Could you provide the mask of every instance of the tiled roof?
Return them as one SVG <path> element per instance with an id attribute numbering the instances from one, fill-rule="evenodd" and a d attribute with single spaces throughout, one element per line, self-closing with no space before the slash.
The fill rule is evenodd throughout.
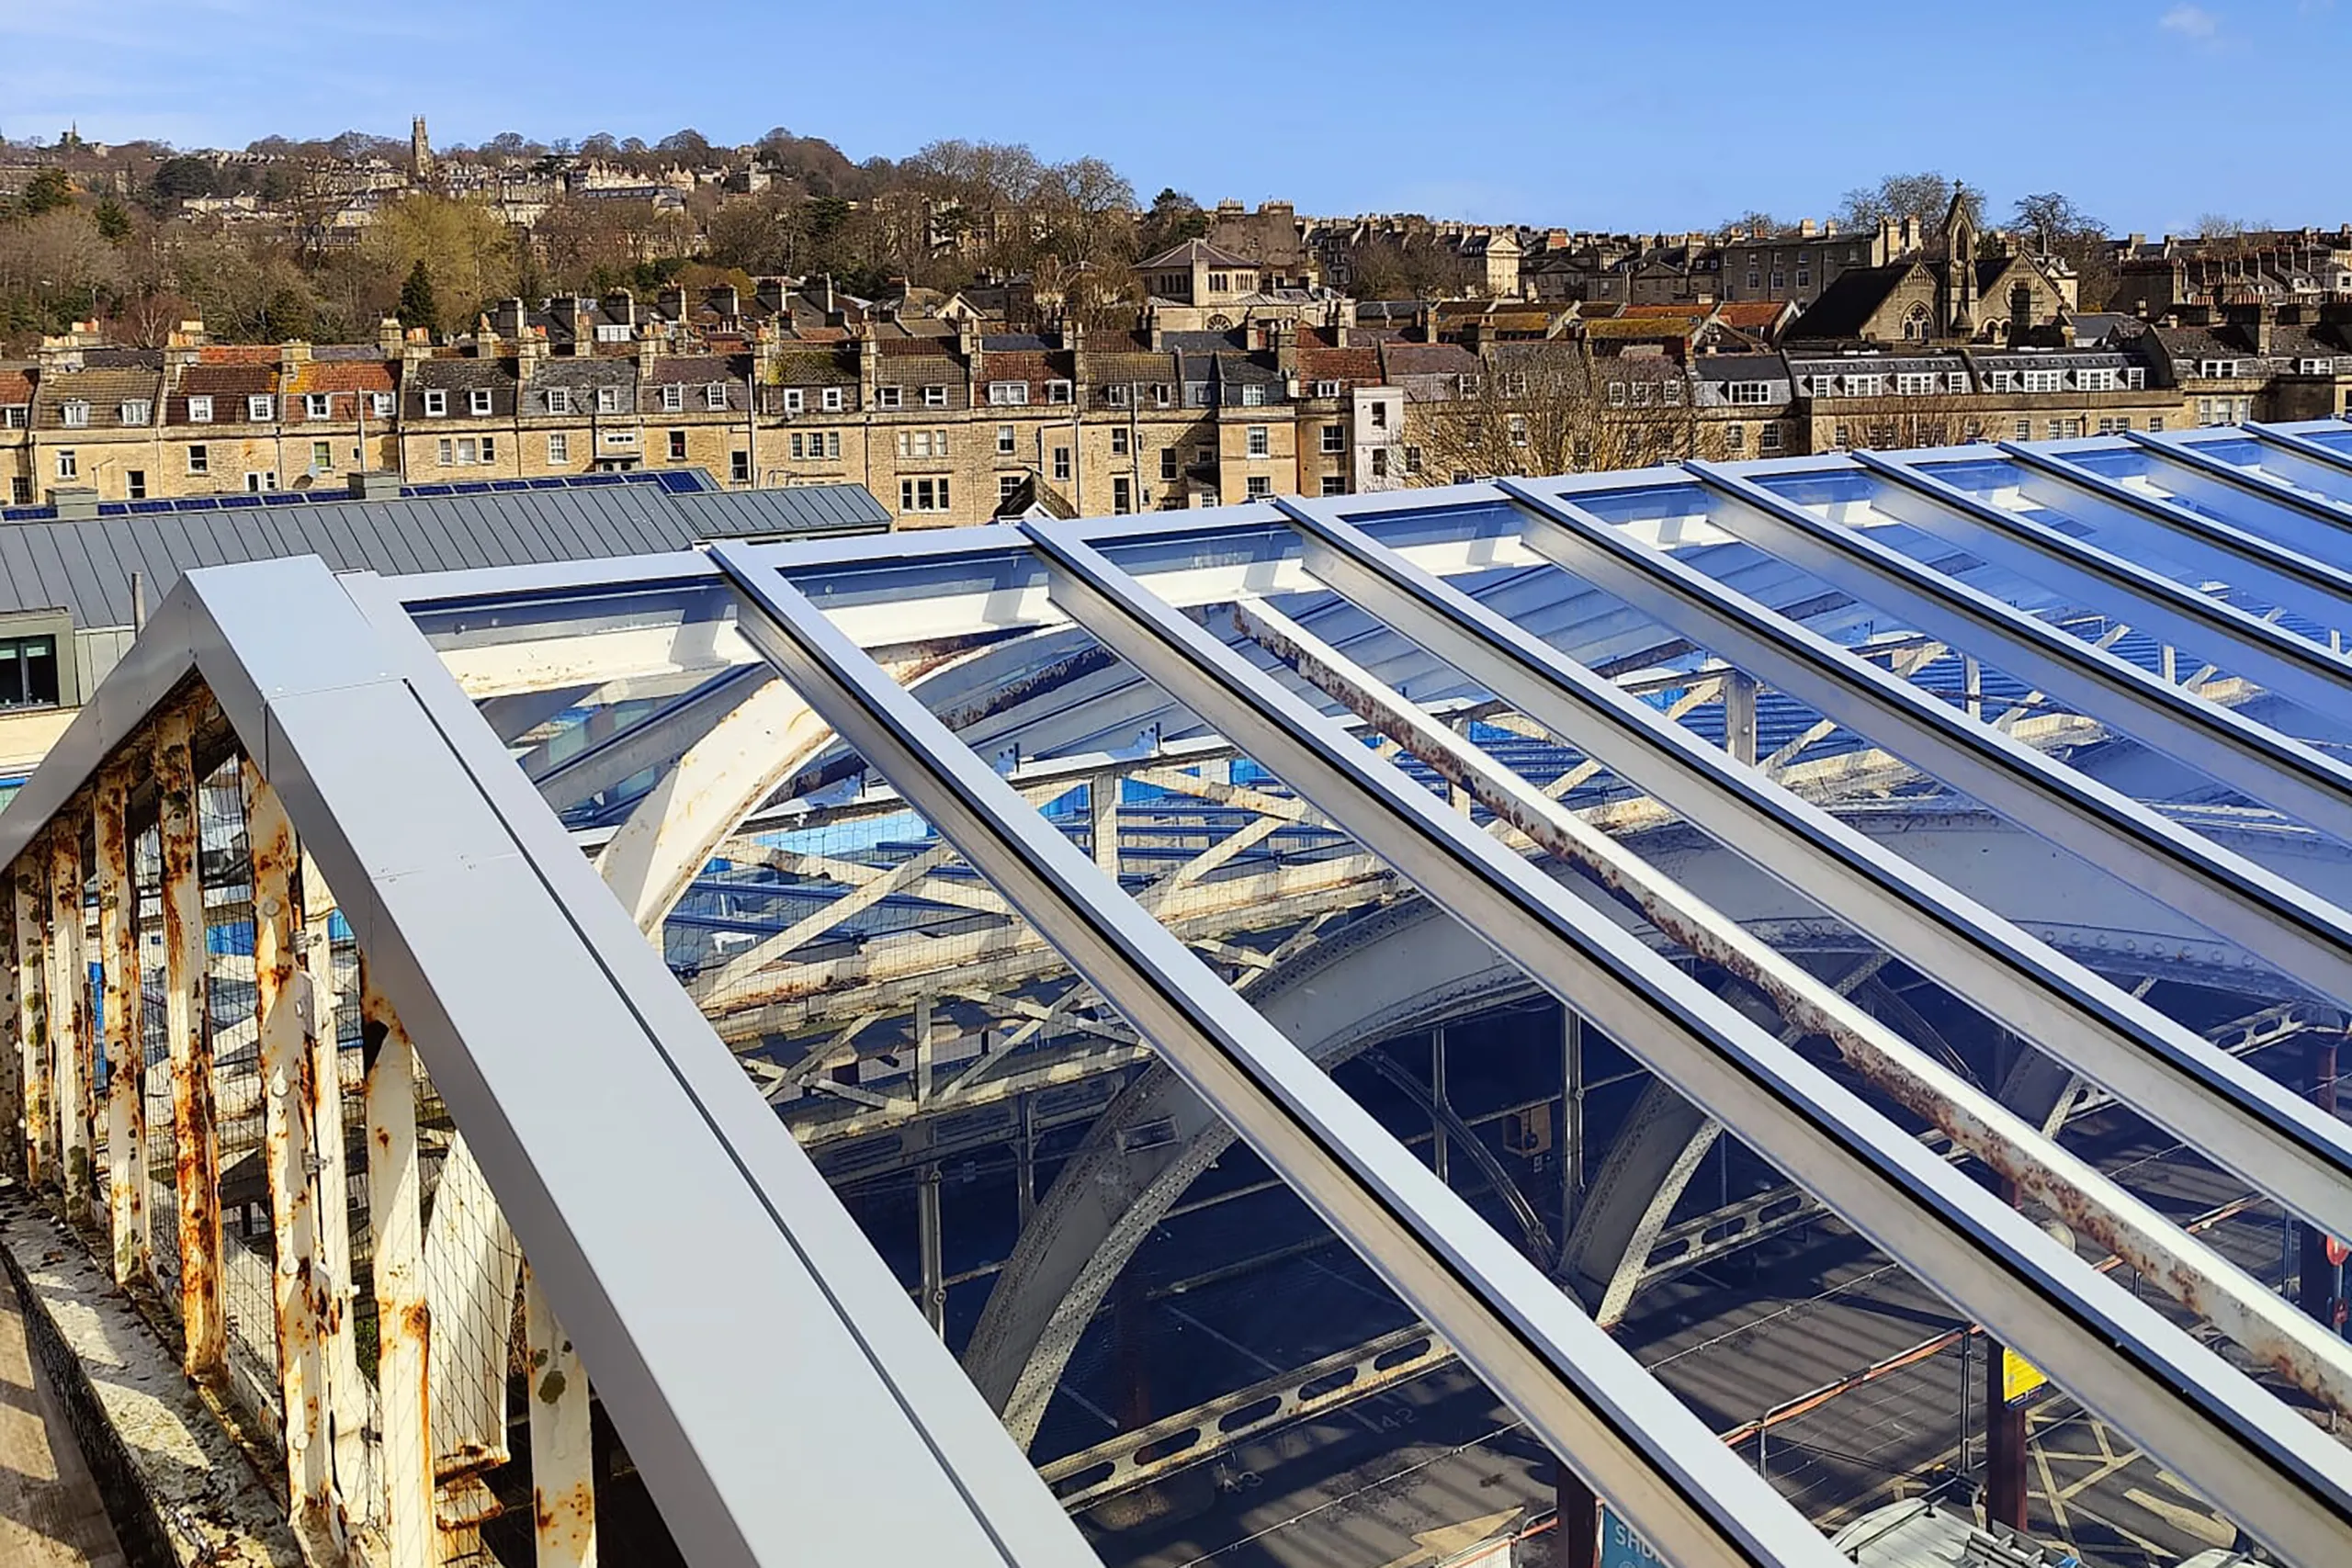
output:
<path id="1" fill-rule="evenodd" d="M 187 367 L 181 373 L 176 390 L 181 395 L 208 395 L 217 398 L 269 395 L 277 389 L 277 360 L 274 353 L 268 361 L 241 364 L 204 362 Z"/>
<path id="2" fill-rule="evenodd" d="M 281 356 L 281 350 L 274 344 L 215 344 L 203 346 L 198 350 L 198 364 L 208 366 L 277 366 Z"/>
<path id="3" fill-rule="evenodd" d="M 1428 344 L 1396 342 L 1383 345 L 1380 350 L 1385 372 L 1390 378 L 1406 376 L 1480 374 L 1484 366 L 1477 356 L 1456 344 Z"/>
<path id="4" fill-rule="evenodd" d="M 778 355 L 776 382 L 785 386 L 854 385 L 860 378 L 856 353 L 820 349 L 788 349 Z"/>
<path id="5" fill-rule="evenodd" d="M 741 373 L 726 356 L 715 355 L 657 356 L 645 380 L 650 385 L 680 384 L 697 385 L 741 380 Z"/>
<path id="6" fill-rule="evenodd" d="M 379 359 L 322 362 L 314 361 L 299 366 L 288 389 L 289 394 L 389 391 L 394 388 L 389 365 Z"/>
<path id="7" fill-rule="evenodd" d="M 0 405 L 28 404 L 31 401 L 33 386 L 29 367 L 0 366 Z"/>
<path id="8" fill-rule="evenodd" d="M 1301 346 L 1299 360 L 1302 378 L 1309 381 L 1333 379 L 1367 384 L 1377 383 L 1381 378 L 1380 356 L 1378 349 L 1369 347 L 1330 348 Z"/>
<path id="9" fill-rule="evenodd" d="M 88 404 L 87 423 L 90 427 L 113 428 L 120 427 L 120 404 L 133 400 L 147 402 L 149 422 L 155 418 L 154 405 L 161 393 L 161 375 L 156 370 L 134 369 L 95 369 L 41 374 L 35 389 L 33 423 L 39 427 L 53 429 L 62 426 L 62 406 L 72 401 Z"/>

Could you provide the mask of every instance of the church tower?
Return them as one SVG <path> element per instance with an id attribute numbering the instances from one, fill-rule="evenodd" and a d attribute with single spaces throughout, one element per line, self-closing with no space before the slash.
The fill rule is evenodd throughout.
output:
<path id="1" fill-rule="evenodd" d="M 1957 184 L 1944 223 L 1947 277 L 1947 335 L 1962 340 L 1974 336 L 1979 310 L 1975 226 L 1967 209 L 1966 194 Z"/>
<path id="2" fill-rule="evenodd" d="M 430 183 L 434 176 L 435 165 L 424 117 L 419 115 L 413 119 L 411 152 L 413 178 L 420 185 Z"/>

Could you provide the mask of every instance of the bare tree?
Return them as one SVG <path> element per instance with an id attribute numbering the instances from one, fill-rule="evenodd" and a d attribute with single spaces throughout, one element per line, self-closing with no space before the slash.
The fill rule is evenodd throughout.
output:
<path id="1" fill-rule="evenodd" d="M 1460 382 L 1415 407 L 1413 423 L 1425 476 L 1442 483 L 1453 475 L 1523 477 L 1646 466 L 1696 454 L 1698 423 L 1688 377 L 1679 363 L 1661 356 L 1595 356 L 1585 340 L 1492 344 L 1482 356 L 1484 369 L 1466 385 Z"/>

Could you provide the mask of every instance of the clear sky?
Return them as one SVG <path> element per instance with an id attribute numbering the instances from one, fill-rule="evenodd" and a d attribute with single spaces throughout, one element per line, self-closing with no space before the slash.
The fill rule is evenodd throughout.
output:
<path id="1" fill-rule="evenodd" d="M 1105 156 L 1145 198 L 1170 184 L 1204 201 L 1287 197 L 1310 213 L 1391 210 L 1621 230 L 1707 226 L 1756 208 L 1783 218 L 1827 214 L 1844 191 L 1889 172 L 1936 169 L 1986 189 L 1996 220 L 2020 192 L 2059 188 L 2119 231 L 2183 230 L 2207 212 L 2280 225 L 2352 217 L 2352 0 L 1827 0 L 1562 3 L 1462 11 L 1420 1 L 1175 6 L 1121 0 L 898 0 L 872 6 L 625 0 L 0 0 L 0 132 L 51 139 L 71 122 L 88 139 L 240 146 L 261 135 L 328 136 L 347 128 L 404 137 L 411 115 L 426 114 L 436 141 L 478 141 L 510 128 L 539 141 L 605 131 L 652 141 L 689 125 L 720 144 L 750 141 L 775 125 L 832 141 L 856 161 L 948 137 L 1028 142 L 1044 157 Z"/>

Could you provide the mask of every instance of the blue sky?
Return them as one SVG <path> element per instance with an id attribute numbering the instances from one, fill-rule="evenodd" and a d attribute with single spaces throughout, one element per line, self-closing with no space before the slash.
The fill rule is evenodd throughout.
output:
<path id="1" fill-rule="evenodd" d="M 1468 12 L 1397 0 L 1220 8 L 1059 0 L 811 7 L 705 0 L 679 8 L 598 0 L 288 6 L 282 0 L 0 0 L 0 131 L 49 138 L 74 121 L 86 138 L 241 146 L 261 134 L 328 135 L 350 127 L 399 136 L 421 111 L 440 141 L 477 141 L 507 128 L 541 140 L 605 131 L 652 140 L 688 125 L 722 142 L 751 140 L 775 124 L 833 141 L 853 158 L 901 154 L 940 136 L 1026 141 L 1049 159 L 1099 153 L 1125 173 L 1144 197 L 1171 184 L 1205 201 L 1289 197 L 1305 211 L 1416 210 L 1493 220 L 1641 229 L 1708 225 L 1757 207 L 1785 218 L 1829 212 L 1844 191 L 1889 172 L 1936 168 L 1988 190 L 1997 217 L 2021 191 L 2063 189 L 2117 230 L 2183 230 L 2207 212 L 2281 223 L 2352 219 L 2352 118 L 2345 115 L 2352 0 L 1973 0 L 1959 6 L 1906 0 L 1582 5 Z"/>

